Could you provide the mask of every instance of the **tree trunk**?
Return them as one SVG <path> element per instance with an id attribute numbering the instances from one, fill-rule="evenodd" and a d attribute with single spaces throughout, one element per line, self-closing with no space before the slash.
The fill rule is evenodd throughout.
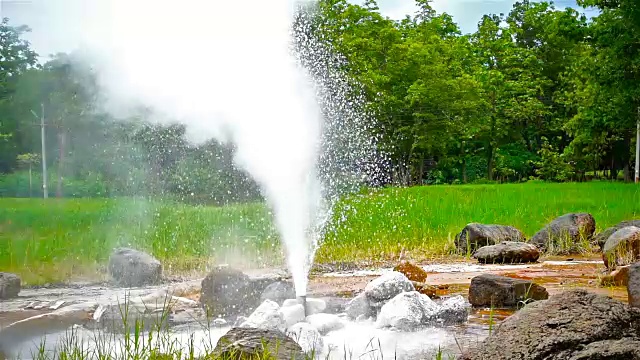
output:
<path id="1" fill-rule="evenodd" d="M 58 134 L 59 138 L 59 149 L 58 172 L 58 179 L 56 193 L 56 197 L 61 198 L 63 197 L 63 166 L 65 159 L 65 146 L 66 138 L 64 130 L 60 129 Z"/>
<path id="2" fill-rule="evenodd" d="M 489 144 L 487 148 L 487 177 L 489 181 L 493 181 L 494 165 L 494 151 L 495 151 L 493 146 Z"/>

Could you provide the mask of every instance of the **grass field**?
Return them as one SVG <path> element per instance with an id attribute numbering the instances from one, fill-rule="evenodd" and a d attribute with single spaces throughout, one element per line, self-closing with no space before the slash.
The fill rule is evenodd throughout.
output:
<path id="1" fill-rule="evenodd" d="M 0 199 L 0 271 L 18 272 L 29 283 L 49 282 L 94 273 L 96 269 L 104 266 L 113 247 L 122 245 L 135 247 L 150 251 L 164 262 L 168 270 L 179 271 L 200 268 L 207 262 L 250 261 L 268 265 L 282 262 L 282 250 L 268 210 L 262 203 L 222 207 L 197 207 L 165 202 L 150 202 L 132 199 L 47 199 Z M 599 231 L 622 220 L 640 217 L 640 188 L 632 184 L 594 182 L 578 184 L 557 184 L 535 183 L 499 185 L 439 186 L 381 190 L 344 199 L 336 208 L 335 216 L 317 256 L 317 262 L 395 259 L 403 251 L 416 260 L 445 255 L 450 251 L 453 237 L 469 222 L 505 224 L 518 227 L 529 237 L 555 217 L 568 212 L 590 212 L 595 217 Z"/>

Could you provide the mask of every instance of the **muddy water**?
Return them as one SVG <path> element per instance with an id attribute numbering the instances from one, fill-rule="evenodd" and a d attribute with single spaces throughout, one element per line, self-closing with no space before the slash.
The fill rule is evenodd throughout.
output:
<path id="1" fill-rule="evenodd" d="M 69 328 L 75 328 L 75 335 L 90 343 L 96 338 L 96 331 L 87 329 L 87 325 L 100 305 L 117 303 L 125 298 L 158 298 L 169 293 L 184 300 L 181 314 L 196 312 L 200 279 L 196 279 L 182 283 L 137 289 L 122 289 L 86 284 L 80 284 L 52 289 L 36 289 L 24 290 L 18 299 L 0 303 L 0 347 L 10 358 L 19 357 L 27 360 L 32 352 L 37 351 L 42 339 L 46 334 L 48 350 L 53 350 L 64 338 Z M 371 322 L 347 322 L 345 328 L 328 334 L 325 338 L 325 353 L 336 359 L 357 358 L 364 354 L 363 359 L 377 359 L 392 356 L 400 358 L 428 358 L 440 347 L 450 354 L 455 354 L 482 341 L 496 325 L 512 314 L 514 310 L 504 309 L 474 309 L 467 324 L 445 328 L 431 328 L 412 333 L 401 333 L 375 328 Z M 531 280 L 546 287 L 550 294 L 558 293 L 573 288 L 581 288 L 626 301 L 626 288 L 598 287 L 598 280 L 604 273 L 604 267 L 599 259 L 577 259 L 570 261 L 554 259 L 539 263 L 526 265 L 480 265 L 469 262 L 461 262 L 445 264 L 423 264 L 423 268 L 429 273 L 428 284 L 440 287 L 436 294 L 443 297 L 455 295 L 467 295 L 470 282 L 473 277 L 483 273 L 490 273 Z M 350 298 L 362 291 L 368 282 L 378 276 L 392 269 L 357 270 L 328 273 L 312 276 L 309 285 L 309 297 Z M 195 321 L 187 322 L 172 327 L 172 340 L 187 350 L 192 338 L 196 353 L 202 353 L 212 349 L 228 328 L 205 329 Z M 72 309 L 79 306 L 79 311 L 69 311 L 65 317 L 41 319 L 29 325 L 34 316 L 46 316 L 56 313 L 56 305 L 62 309 Z M 14 322 L 26 319 L 19 331 L 7 331 Z M 123 338 L 111 335 L 112 348 L 117 350 Z"/>

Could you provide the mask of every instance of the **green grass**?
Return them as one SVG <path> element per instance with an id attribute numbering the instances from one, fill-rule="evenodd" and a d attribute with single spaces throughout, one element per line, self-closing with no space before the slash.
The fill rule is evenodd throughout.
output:
<path id="1" fill-rule="evenodd" d="M 40 283 L 88 274 L 105 265 L 112 247 L 130 246 L 150 251 L 165 263 L 165 268 L 175 271 L 202 269 L 207 262 L 225 262 L 244 261 L 267 265 L 282 262 L 282 250 L 268 210 L 262 203 L 222 207 L 198 207 L 166 202 L 152 202 L 130 199 L 79 199 L 69 200 L 47 199 L 0 199 L 0 270 L 19 273 L 29 283 Z M 599 231 L 620 221 L 640 217 L 640 188 L 632 184 L 600 182 L 577 184 L 558 184 L 536 183 L 497 185 L 439 186 L 379 190 L 352 196 L 337 205 L 334 218 L 317 256 L 317 262 L 331 262 L 360 260 L 375 261 L 395 259 L 403 252 L 416 260 L 437 257 L 450 253 L 454 236 L 468 223 L 473 222 L 514 225 L 530 237 L 553 218 L 568 212 L 590 212 L 595 217 Z"/>

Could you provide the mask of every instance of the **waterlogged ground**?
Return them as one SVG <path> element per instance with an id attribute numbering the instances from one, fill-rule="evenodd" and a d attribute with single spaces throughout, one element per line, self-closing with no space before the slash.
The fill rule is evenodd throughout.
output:
<path id="1" fill-rule="evenodd" d="M 31 358 L 44 341 L 49 352 L 68 339 L 69 329 L 74 329 L 73 335 L 87 344 L 94 344 L 97 338 L 115 353 L 122 351 L 122 336 L 109 333 L 103 333 L 80 326 L 73 327 L 72 323 L 81 323 L 91 317 L 97 306 L 121 303 L 126 296 L 149 298 L 168 289 L 175 295 L 185 299 L 183 304 L 194 305 L 188 301 L 198 301 L 199 279 L 195 278 L 168 285 L 138 289 L 120 289 L 102 285 L 80 284 L 51 288 L 24 289 L 19 299 L 0 303 L 0 343 L 7 357 Z M 493 309 L 475 309 L 466 324 L 444 328 L 431 328 L 412 333 L 403 333 L 375 328 L 372 322 L 348 322 L 345 328 L 329 333 L 325 338 L 323 358 L 338 359 L 352 358 L 379 359 L 391 356 L 404 359 L 431 358 L 440 348 L 447 354 L 455 355 L 483 340 L 495 325 L 510 315 L 513 310 Z M 422 264 L 429 273 L 428 284 L 439 287 L 438 296 L 467 295 L 470 281 L 473 277 L 482 273 L 492 273 L 532 280 L 546 287 L 551 295 L 568 289 L 581 288 L 626 301 L 626 288 L 598 287 L 599 278 L 603 275 L 604 266 L 597 258 L 589 259 L 551 259 L 536 264 L 522 265 L 481 265 L 467 262 Z M 309 285 L 310 296 L 328 298 L 349 298 L 363 289 L 369 281 L 392 269 L 381 268 L 377 269 L 355 269 L 347 271 L 330 271 L 312 276 Z M 213 349 L 218 339 L 228 331 L 228 327 L 213 327 L 193 321 L 172 327 L 169 338 L 163 342 L 202 354 Z M 41 321 L 32 326 L 23 326 L 20 331 L 6 332 L 7 326 L 20 320 L 53 312 L 52 308 L 62 300 L 69 304 L 93 303 L 94 307 L 89 310 L 73 313 L 68 320 Z M 252 271 L 258 273 L 275 271 L 271 269 Z"/>

